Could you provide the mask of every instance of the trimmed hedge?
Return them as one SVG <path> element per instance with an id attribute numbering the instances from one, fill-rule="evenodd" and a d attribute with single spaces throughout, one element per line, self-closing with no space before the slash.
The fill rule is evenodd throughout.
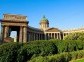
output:
<path id="1" fill-rule="evenodd" d="M 15 43 L 5 43 L 1 45 L 0 46 L 0 62 L 16 62 L 17 60 L 18 50 L 21 46 L 21 44 Z"/>
<path id="2" fill-rule="evenodd" d="M 26 59 L 29 60 L 32 58 L 39 56 L 39 55 L 44 56 L 55 54 L 57 53 L 57 48 L 54 43 L 45 41 L 38 41 L 34 42 L 30 42 L 29 44 L 23 44 L 25 45 L 21 48 L 23 52 L 25 50 L 26 55 L 25 53 L 26 57 L 25 61 Z M 23 54 L 25 52 L 20 53 Z M 21 57 L 21 56 L 20 55 L 20 57 Z"/>
<path id="3" fill-rule="evenodd" d="M 55 41 L 57 40 L 53 40 L 49 42 L 53 42 L 57 48 L 58 52 L 58 53 L 67 52 L 75 51 L 84 49 L 84 41 L 78 40 L 59 40 Z"/>
<path id="4" fill-rule="evenodd" d="M 47 40 L 45 41 L 34 41 L 23 45 L 23 46 L 19 51 L 21 52 L 18 54 L 19 56 L 18 55 L 20 62 L 26 62 L 24 61 L 29 60 L 36 57 L 41 56 L 46 56 L 59 53 L 65 52 L 69 52 L 73 51 L 82 50 L 84 48 L 84 44 L 83 46 L 84 42 L 83 41 L 75 40 L 73 41 L 69 40 L 67 41 L 63 40 L 59 40 L 53 41 L 55 40 L 50 41 L 52 40 L 48 41 Z"/>
<path id="5" fill-rule="evenodd" d="M 39 56 L 39 55 L 44 56 L 54 54 L 56 54 L 56 49 L 57 51 L 55 44 L 51 42 L 43 41 L 35 41 L 37 42 L 32 42 L 23 44 L 17 43 L 5 43 L 1 45 L 0 46 L 0 62 L 26 62 L 26 61 L 31 59 L 32 58 Z"/>
<path id="6" fill-rule="evenodd" d="M 59 53 L 66 52 L 76 51 L 84 49 L 84 42 L 79 40 L 44 40 L 40 41 L 34 41 L 27 43 L 23 44 L 19 43 L 5 43 L 1 45 L 0 46 L 0 62 L 26 62 L 26 61 L 34 58 L 40 56 L 47 56 Z M 68 58 L 67 56 L 67 60 L 70 60 Z"/>
<path id="7" fill-rule="evenodd" d="M 70 52 L 66 52 L 54 55 L 48 56 L 43 57 L 41 56 L 34 58 L 27 62 L 68 62 L 72 60 L 83 58 L 84 58 L 84 50 L 79 50 L 81 51 Z"/>

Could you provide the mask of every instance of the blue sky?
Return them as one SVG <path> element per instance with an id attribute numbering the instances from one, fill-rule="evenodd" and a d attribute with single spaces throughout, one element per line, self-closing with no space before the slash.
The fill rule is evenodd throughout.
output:
<path id="1" fill-rule="evenodd" d="M 4 13 L 15 14 L 19 14 L 26 15 L 27 17 L 28 22 L 29 20 L 29 25 L 33 27 L 39 28 L 39 23 L 43 15 L 47 16 L 45 17 L 48 18 L 50 25 L 50 27 L 55 27 L 63 30 L 66 29 L 79 28 L 84 26 L 84 0 L 0 0 L 0 19 L 4 18 L 2 17 Z"/>

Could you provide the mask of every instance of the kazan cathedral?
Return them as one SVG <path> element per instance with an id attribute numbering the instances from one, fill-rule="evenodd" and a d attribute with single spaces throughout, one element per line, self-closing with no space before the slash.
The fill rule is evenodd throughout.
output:
<path id="1" fill-rule="evenodd" d="M 49 21 L 44 15 L 40 21 L 39 26 L 40 24 L 40 28 L 35 28 L 28 25 L 29 21 L 27 21 L 26 17 L 27 19 L 27 16 L 17 15 L 8 14 L 4 14 L 3 17 L 3 19 L 0 19 L 1 23 L 1 25 L 2 29 L 1 27 L 2 40 L 5 42 L 10 42 L 6 40 L 11 40 L 10 35 L 10 34 L 12 31 L 16 31 L 17 33 L 16 41 L 19 42 L 25 42 L 39 40 L 43 40 L 56 39 L 60 39 L 60 40 L 64 38 L 64 36 L 65 36 L 71 33 L 76 32 L 80 32 L 84 31 L 84 29 L 83 28 L 79 29 L 71 30 L 63 30 L 65 31 L 60 30 L 57 28 L 50 28 L 49 25 Z"/>

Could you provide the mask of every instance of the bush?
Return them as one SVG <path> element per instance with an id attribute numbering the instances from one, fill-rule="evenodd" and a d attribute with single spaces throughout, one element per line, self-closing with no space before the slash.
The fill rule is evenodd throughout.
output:
<path id="1" fill-rule="evenodd" d="M 43 41 L 37 41 L 35 42 L 31 42 L 30 44 L 26 44 L 23 46 L 24 47 L 22 48 L 27 50 L 26 54 L 27 52 L 27 57 L 31 57 L 27 59 L 33 58 L 40 55 L 43 56 L 51 55 L 52 54 L 56 54 L 57 53 L 57 49 L 55 45 L 51 42 Z"/>
<path id="2" fill-rule="evenodd" d="M 58 53 L 67 52 L 75 51 L 84 49 L 84 42 L 80 40 L 58 40 L 56 41 L 52 40 L 54 41 L 50 41 L 54 43 L 57 48 Z"/>
<path id="3" fill-rule="evenodd" d="M 40 57 L 37 57 L 29 61 L 26 62 L 50 62 L 47 60 L 50 60 L 46 57 L 38 56 Z"/>
<path id="4" fill-rule="evenodd" d="M 72 56 L 73 52 L 72 54 L 70 53 L 69 55 L 69 52 L 73 51 L 81 50 L 84 49 L 84 42 L 79 40 L 43 40 L 39 41 L 34 41 L 27 43 L 23 44 L 17 43 L 5 43 L 1 45 L 0 46 L 0 62 L 12 62 L 10 61 L 17 62 L 26 62 L 26 61 L 34 58 L 40 56 L 40 57 L 43 56 L 41 57 L 45 56 L 43 57 L 47 56 L 52 57 L 48 55 L 52 55 L 55 54 L 60 53 L 58 54 L 62 53 L 64 54 L 61 54 L 61 56 L 58 55 L 54 58 L 55 57 L 49 58 L 44 58 L 46 59 L 53 60 L 57 61 L 59 59 L 54 59 L 56 58 L 60 58 L 60 59 L 59 61 L 64 60 L 65 62 L 69 60 L 70 60 L 70 56 L 73 57 L 74 60 L 77 56 L 78 57 L 80 58 L 83 53 L 79 54 L 78 53 L 74 53 L 74 56 L 73 54 Z M 63 52 L 68 52 L 67 54 L 63 53 Z M 62 56 L 63 58 L 61 60 L 61 58 Z M 40 61 L 40 58 L 39 59 Z"/>
<path id="5" fill-rule="evenodd" d="M 75 51 L 75 52 L 65 52 L 66 53 L 56 54 L 57 55 L 45 56 L 45 57 L 42 57 L 42 56 L 37 57 L 30 60 L 29 62 L 45 62 L 45 61 L 47 62 L 48 61 L 48 62 L 69 62 L 70 60 L 74 60 L 74 59 L 80 59 L 80 58 L 84 58 L 84 50 L 81 50 L 81 51 Z M 46 61 L 46 60 L 48 60 Z M 39 59 L 40 59 L 40 60 Z"/>
<path id="6" fill-rule="evenodd" d="M 18 51 L 18 50 L 21 46 L 21 44 L 15 43 L 5 43 L 1 45 L 0 46 L 0 62 L 16 62 Z"/>
<path id="7" fill-rule="evenodd" d="M 27 53 L 27 49 L 23 47 L 21 47 L 18 51 L 17 58 L 16 62 L 26 62 L 28 58 Z"/>
<path id="8" fill-rule="evenodd" d="M 29 56 L 27 57 L 31 57 L 31 59 L 38 56 L 46 56 L 59 53 L 65 52 L 69 52 L 73 51 L 82 50 L 83 48 L 83 46 L 84 42 L 79 40 L 73 40 L 75 41 L 71 40 L 56 40 L 58 41 L 54 40 L 56 41 L 52 40 L 48 40 L 50 41 L 40 41 L 32 42 L 28 45 L 25 46 L 26 49 L 27 47 L 27 52 Z M 68 60 L 69 60 L 67 55 L 66 58 Z M 69 54 L 69 56 L 70 56 L 70 55 Z M 62 58 L 62 60 L 63 60 L 63 59 Z"/>
<path id="9" fill-rule="evenodd" d="M 33 58 L 40 55 L 43 56 L 54 54 L 55 54 L 57 50 L 55 45 L 53 44 L 55 43 L 44 41 L 35 41 L 37 42 L 32 42 L 24 44 L 12 43 L 5 43 L 1 45 L 0 46 L 0 62 L 25 62 L 31 58 Z"/>
<path id="10" fill-rule="evenodd" d="M 84 38 L 84 32 L 79 32 L 75 33 L 72 33 L 68 35 L 67 35 L 63 38 L 66 40 L 82 40 L 83 42 Z"/>

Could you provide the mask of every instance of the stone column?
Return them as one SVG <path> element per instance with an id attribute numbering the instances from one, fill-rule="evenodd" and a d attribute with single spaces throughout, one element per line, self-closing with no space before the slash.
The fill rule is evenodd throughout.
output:
<path id="1" fill-rule="evenodd" d="M 57 34 L 57 40 L 58 38 L 58 32 Z"/>
<path id="2" fill-rule="evenodd" d="M 54 32 L 54 34 L 54 40 L 56 37 Z"/>
<path id="3" fill-rule="evenodd" d="M 23 27 L 23 42 L 26 43 L 27 41 L 27 27 Z"/>
<path id="4" fill-rule="evenodd" d="M 53 35 L 52 37 L 53 33 L 51 33 L 51 39 L 53 39 Z"/>
<path id="5" fill-rule="evenodd" d="M 63 41 L 64 39 L 64 32 L 63 34 Z"/>
<path id="6" fill-rule="evenodd" d="M 4 38 L 8 37 L 9 32 L 7 31 L 9 31 L 9 27 L 7 26 L 5 26 L 4 29 Z"/>
<path id="7" fill-rule="evenodd" d="M 22 34 L 23 28 L 24 27 L 20 27 L 19 36 L 19 42 L 22 42 L 22 36 L 23 32 Z"/>
<path id="8" fill-rule="evenodd" d="M 46 32 L 45 34 L 45 41 L 46 39 Z"/>
<path id="9" fill-rule="evenodd" d="M 2 42 L 4 39 L 4 26 L 1 26 L 1 36 L 2 40 L 1 38 Z"/>

